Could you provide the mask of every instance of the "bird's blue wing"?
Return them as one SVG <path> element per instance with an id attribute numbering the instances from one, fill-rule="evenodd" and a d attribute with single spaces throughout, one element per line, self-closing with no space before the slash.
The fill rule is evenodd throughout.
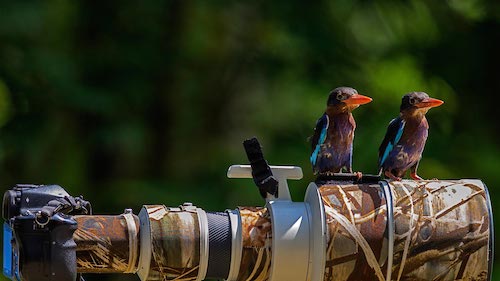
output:
<path id="1" fill-rule="evenodd" d="M 317 121 L 314 133 L 311 140 L 312 148 L 312 153 L 310 157 L 310 161 L 313 166 L 316 164 L 317 158 L 322 144 L 325 142 L 327 134 L 329 124 L 329 120 L 328 116 L 329 115 L 323 114 L 321 118 Z"/>
<path id="2" fill-rule="evenodd" d="M 394 146 L 398 143 L 402 136 L 404 130 L 405 124 L 404 120 L 399 117 L 392 120 L 389 124 L 386 134 L 382 143 L 379 148 L 379 166 L 382 166 L 387 159 L 388 155 L 392 150 Z"/>

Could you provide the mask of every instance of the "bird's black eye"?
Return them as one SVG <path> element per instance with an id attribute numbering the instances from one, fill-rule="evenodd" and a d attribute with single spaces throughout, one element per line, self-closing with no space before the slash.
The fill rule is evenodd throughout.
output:
<path id="1" fill-rule="evenodd" d="M 414 98 L 409 98 L 409 103 L 412 105 L 414 105 L 416 101 Z"/>
<path id="2" fill-rule="evenodd" d="M 342 99 L 343 101 L 343 95 L 340 93 L 338 93 L 337 96 L 337 100 L 341 101 Z"/>

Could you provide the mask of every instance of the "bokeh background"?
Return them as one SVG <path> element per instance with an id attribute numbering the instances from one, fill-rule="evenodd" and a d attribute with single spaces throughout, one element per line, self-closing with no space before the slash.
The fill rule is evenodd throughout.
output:
<path id="1" fill-rule="evenodd" d="M 490 188 L 494 211 L 500 210 L 500 100 L 500 6 L 498 1 L 472 0 L 424 1 L 318 1 L 307 5 L 299 1 L 78 1 L 57 0 L 53 1 L 0 1 L 0 183 L 4 191 L 17 183 L 53 183 L 62 185 L 73 195 L 82 194 L 92 202 L 96 213 L 117 214 L 131 206 L 137 214 L 142 204 L 163 204 L 174 207 L 188 200 L 207 210 L 221 210 L 242 205 L 262 205 L 261 200 L 251 180 L 230 180 L 225 177 L 228 165 L 247 162 L 241 142 L 246 138 L 258 136 L 270 163 L 299 165 L 304 169 L 305 179 L 291 183 L 293 198 L 301 201 L 306 186 L 313 178 L 308 160 L 310 149 L 307 139 L 325 107 L 328 92 L 337 86 L 349 85 L 374 98 L 374 102 L 357 109 L 354 114 L 358 124 L 355 141 L 354 169 L 369 173 L 377 173 L 377 150 L 389 121 L 398 114 L 401 97 L 406 92 L 419 90 L 446 101 L 444 105 L 429 112 L 430 135 L 419 171 L 424 178 L 481 178 Z M 89 276 L 87 280 L 139 280 L 134 276 Z M 493 280 L 500 280 L 500 265 L 497 261 Z"/>

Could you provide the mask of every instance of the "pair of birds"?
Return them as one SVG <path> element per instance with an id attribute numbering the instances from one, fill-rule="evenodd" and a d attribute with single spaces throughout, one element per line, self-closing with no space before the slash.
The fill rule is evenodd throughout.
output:
<path id="1" fill-rule="evenodd" d="M 355 89 L 348 87 L 340 87 L 331 91 L 328 98 L 326 111 L 317 121 L 314 133 L 311 139 L 312 145 L 312 153 L 310 159 L 315 175 L 328 175 L 341 172 L 345 168 L 349 174 L 353 172 L 352 166 L 353 142 L 356 124 L 351 112 L 361 105 L 371 102 L 372 98 L 359 94 Z M 390 122 L 385 136 L 379 148 L 379 171 L 392 180 L 401 180 L 409 169 L 412 180 L 422 180 L 422 178 L 416 173 L 428 135 L 428 124 L 425 115 L 430 108 L 440 106 L 444 101 L 432 98 L 423 92 L 412 92 L 403 96 L 399 116 Z M 357 172 L 358 177 L 361 177 L 361 173 Z"/>

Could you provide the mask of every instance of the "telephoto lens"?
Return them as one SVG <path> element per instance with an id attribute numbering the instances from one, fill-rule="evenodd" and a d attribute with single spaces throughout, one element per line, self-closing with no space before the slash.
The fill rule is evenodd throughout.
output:
<path id="1" fill-rule="evenodd" d="M 119 216 L 82 214 L 86 203 L 71 197 L 59 186 L 18 186 L 4 193 L 3 215 L 7 220 L 4 226 L 4 274 L 13 280 L 48 281 L 74 281 L 78 273 L 98 273 L 137 274 L 142 281 L 224 279 L 230 281 L 261 280 L 278 281 L 288 280 L 307 281 L 360 280 L 491 280 L 493 257 L 493 224 L 491 203 L 487 187 L 479 180 L 421 180 L 384 181 L 372 176 L 360 179 L 349 176 L 325 178 L 309 184 L 303 201 L 292 201 L 286 179 L 301 179 L 302 171 L 297 167 L 270 166 L 273 175 L 279 182 L 277 198 L 263 197 L 264 206 L 250 206 L 219 212 L 208 212 L 188 202 L 176 207 L 167 207 L 163 205 L 145 205 L 136 217 L 129 208 Z M 236 165 L 229 169 L 228 176 L 232 178 L 252 178 L 251 165 Z"/>

